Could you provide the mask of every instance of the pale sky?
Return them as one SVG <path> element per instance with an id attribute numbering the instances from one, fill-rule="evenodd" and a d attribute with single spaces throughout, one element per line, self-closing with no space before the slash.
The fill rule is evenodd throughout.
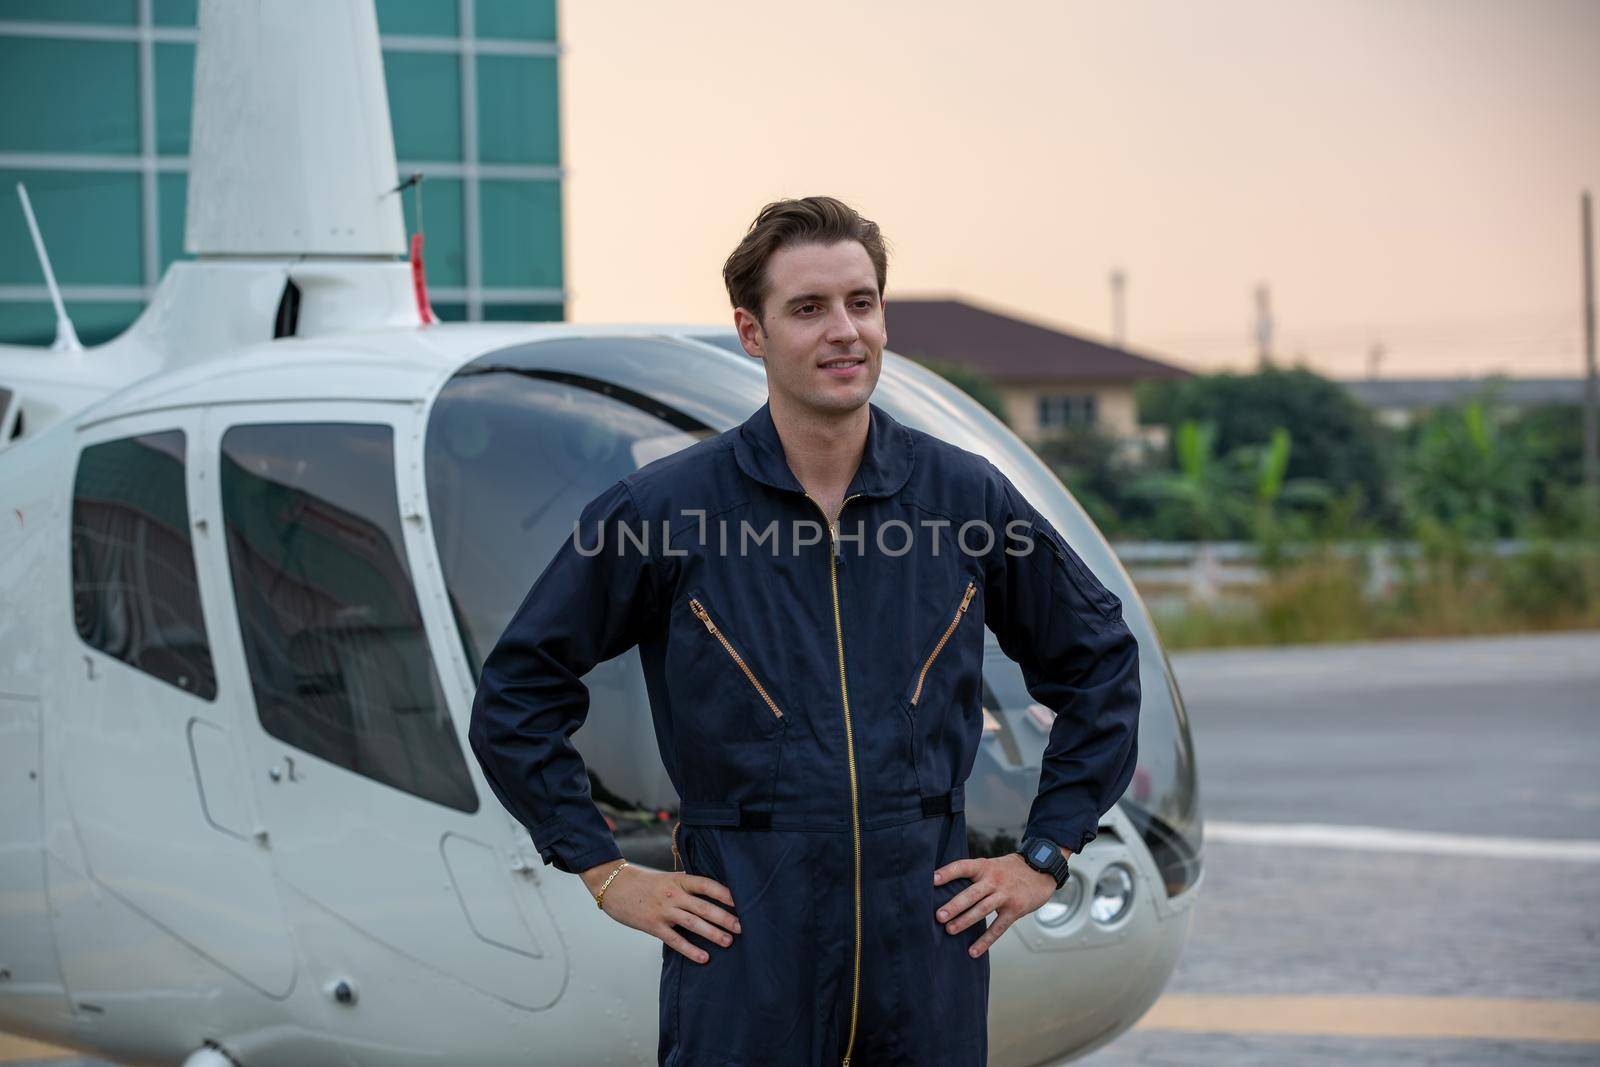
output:
<path id="1" fill-rule="evenodd" d="M 1110 270 L 1126 271 L 1128 344 L 1198 370 L 1254 366 L 1254 288 L 1270 284 L 1279 356 L 1340 378 L 1366 375 L 1370 345 L 1384 345 L 1380 376 L 1582 374 L 1580 191 L 1600 192 L 1600 0 L 1004 0 L 990 4 L 936 0 L 750 0 L 563 0 L 560 8 L 569 316 L 577 322 L 730 322 L 720 266 L 763 203 L 784 196 L 831 193 L 880 223 L 892 246 L 887 295 L 891 349 L 896 295 L 960 295 L 1098 339 L 1111 335 Z"/>

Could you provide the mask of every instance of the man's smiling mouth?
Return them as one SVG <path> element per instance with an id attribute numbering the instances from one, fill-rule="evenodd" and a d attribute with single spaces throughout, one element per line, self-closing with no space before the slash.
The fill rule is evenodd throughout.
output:
<path id="1" fill-rule="evenodd" d="M 844 368 L 854 366 L 865 362 L 864 357 L 840 357 L 820 363 L 819 367 L 826 369 L 831 368 Z"/>

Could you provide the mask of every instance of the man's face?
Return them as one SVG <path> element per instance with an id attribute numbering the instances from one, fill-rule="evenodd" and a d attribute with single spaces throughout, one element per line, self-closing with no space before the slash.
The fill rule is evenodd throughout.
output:
<path id="1" fill-rule="evenodd" d="M 764 327 L 747 308 L 735 309 L 735 322 L 746 352 L 765 361 L 769 393 L 790 405 L 821 414 L 846 414 L 866 404 L 878 380 L 887 337 L 883 304 L 879 296 L 875 270 L 865 248 L 856 240 L 830 244 L 807 243 L 780 248 L 767 261 L 768 290 L 764 308 Z"/>

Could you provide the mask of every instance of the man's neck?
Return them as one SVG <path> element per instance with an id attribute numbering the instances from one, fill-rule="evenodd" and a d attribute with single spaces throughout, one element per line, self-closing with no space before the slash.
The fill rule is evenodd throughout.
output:
<path id="1" fill-rule="evenodd" d="M 845 493 L 863 458 L 870 424 L 870 407 L 866 403 L 853 411 L 838 415 L 821 414 L 805 408 L 792 409 L 769 396 L 769 409 L 789 467 L 809 495 L 823 507 L 831 520 L 839 510 Z"/>

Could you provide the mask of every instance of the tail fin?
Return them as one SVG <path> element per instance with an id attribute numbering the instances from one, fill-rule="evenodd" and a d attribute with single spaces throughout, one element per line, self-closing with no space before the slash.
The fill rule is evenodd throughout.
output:
<path id="1" fill-rule="evenodd" d="M 392 194 L 397 170 L 374 4 L 369 0 L 201 0 L 196 61 L 185 249 L 200 256 L 258 256 L 393 257 L 407 254 L 400 200 Z"/>

